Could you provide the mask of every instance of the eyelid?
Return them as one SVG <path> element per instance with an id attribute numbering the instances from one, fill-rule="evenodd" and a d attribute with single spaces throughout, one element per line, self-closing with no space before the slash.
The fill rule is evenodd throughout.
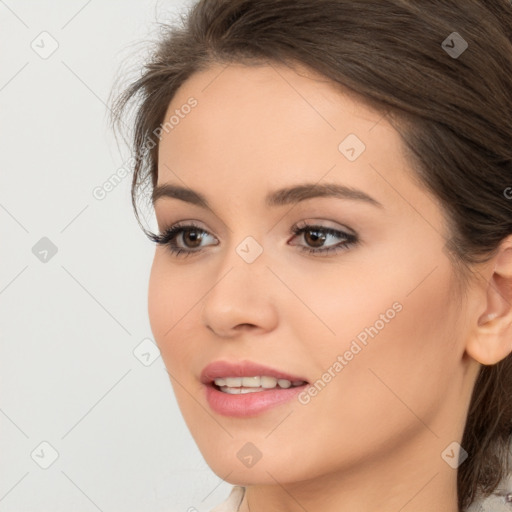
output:
<path id="1" fill-rule="evenodd" d="M 300 244 L 291 244 L 288 240 L 285 245 L 297 246 L 301 252 L 313 254 L 315 257 L 325 257 L 337 255 L 341 252 L 344 252 L 360 244 L 359 235 L 349 228 L 344 227 L 338 229 L 303 219 L 302 222 L 295 223 L 289 230 L 289 234 L 292 235 L 292 240 L 297 237 L 302 236 L 308 232 L 321 231 L 327 236 L 333 236 L 344 240 L 332 245 L 326 245 L 319 248 L 313 248 Z M 166 248 L 173 257 L 177 258 L 190 256 L 204 253 L 204 247 L 194 248 L 180 248 L 176 242 L 176 238 L 186 232 L 195 231 L 201 232 L 218 240 L 211 232 L 192 220 L 186 221 L 187 220 L 174 223 L 162 230 L 163 234 L 149 236 L 150 240 Z M 215 246 L 219 244 L 218 243 L 209 244 Z"/>
<path id="2" fill-rule="evenodd" d="M 342 231 L 358 237 L 358 233 L 351 228 L 344 224 L 328 220 L 324 217 L 314 218 L 316 217 L 306 217 L 299 221 L 292 223 L 292 227 L 295 226 L 302 228 L 308 226 L 320 227 L 324 229 L 332 229 Z M 162 233 L 172 227 L 185 226 L 193 225 L 198 228 L 207 232 L 219 240 L 222 240 L 217 235 L 213 235 L 212 231 L 206 227 L 204 222 L 194 219 L 186 219 L 181 221 L 171 222 L 165 222 L 157 223 L 160 233 Z M 288 234 L 292 229 L 287 229 Z M 159 227 L 161 223 L 164 227 Z"/>
<path id="3" fill-rule="evenodd" d="M 332 229 L 338 231 L 342 231 L 349 235 L 358 236 L 357 232 L 352 229 L 344 224 L 339 223 L 334 221 L 329 221 L 324 218 L 316 219 L 318 218 L 309 217 L 311 218 L 306 218 L 293 224 L 293 226 L 300 228 L 308 226 L 318 227 L 324 229 Z"/>
<path id="4" fill-rule="evenodd" d="M 307 218 L 304 218 L 298 222 L 292 223 L 291 227 L 287 229 L 287 233 L 292 235 L 297 236 L 294 232 L 298 229 L 309 227 L 310 229 L 315 228 L 338 231 L 359 239 L 359 235 L 356 231 L 344 224 L 339 223 L 335 221 L 330 221 L 323 218 L 318 218 L 311 217 Z M 207 228 L 203 222 L 195 219 L 186 219 L 184 220 L 167 223 L 163 223 L 163 228 L 158 225 L 160 234 L 162 234 L 172 229 L 176 229 L 181 227 L 185 229 L 191 227 L 204 231 L 209 235 L 215 238 L 219 241 L 223 239 L 213 234 L 211 230 Z"/>

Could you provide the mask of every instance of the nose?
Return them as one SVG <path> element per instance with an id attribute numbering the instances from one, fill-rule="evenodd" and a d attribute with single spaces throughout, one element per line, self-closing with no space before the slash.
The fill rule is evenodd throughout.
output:
<path id="1" fill-rule="evenodd" d="M 267 266 L 263 253 L 252 264 L 245 261 L 232 249 L 232 254 L 225 259 L 209 291 L 204 298 L 201 313 L 201 320 L 208 329 L 219 336 L 226 338 L 233 338 L 248 330 L 268 331 L 274 329 L 277 323 L 277 302 L 274 292 L 279 283 L 275 276 Z"/>

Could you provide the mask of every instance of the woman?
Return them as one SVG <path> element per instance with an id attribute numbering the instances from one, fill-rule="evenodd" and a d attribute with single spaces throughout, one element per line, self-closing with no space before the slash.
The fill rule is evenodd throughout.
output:
<path id="1" fill-rule="evenodd" d="M 509 451 L 512 419 L 512 9 L 509 1 L 337 0 L 202 0 L 193 6 L 181 27 L 164 27 L 161 38 L 142 75 L 114 103 L 113 120 L 119 124 L 127 105 L 139 97 L 132 144 L 137 155 L 132 186 L 133 206 L 144 182 L 150 186 L 159 233 L 145 232 L 157 244 L 149 285 L 149 318 L 184 419 L 210 468 L 234 487 L 229 498 L 216 511 L 445 511 L 512 510 Z"/>

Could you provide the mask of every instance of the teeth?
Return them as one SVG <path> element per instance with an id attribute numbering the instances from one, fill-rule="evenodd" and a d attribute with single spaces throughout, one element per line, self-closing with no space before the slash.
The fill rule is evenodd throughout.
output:
<path id="1" fill-rule="evenodd" d="M 240 377 L 229 377 L 225 379 L 225 385 L 231 387 L 240 387 L 242 384 L 242 378 Z"/>
<path id="2" fill-rule="evenodd" d="M 221 391 L 225 392 L 229 394 L 241 394 L 257 392 L 261 391 L 261 388 L 244 388 L 240 387 L 236 388 L 232 388 L 225 386 L 226 387 L 221 387 Z"/>
<path id="3" fill-rule="evenodd" d="M 248 387 L 253 388 L 260 387 L 260 377 L 244 377 L 240 380 L 242 380 L 242 386 L 244 387 Z"/>
<path id="4" fill-rule="evenodd" d="M 268 389 L 276 387 L 277 383 L 278 382 L 276 378 L 267 376 L 262 376 L 264 377 L 260 377 L 261 385 L 263 388 L 267 388 Z"/>
<path id="5" fill-rule="evenodd" d="M 221 387 L 223 391 L 232 394 L 248 393 L 249 392 L 261 391 L 261 389 L 271 389 L 278 386 L 281 388 L 288 388 L 292 386 L 298 386 L 304 384 L 304 381 L 294 381 L 292 382 L 286 379 L 279 379 L 268 376 L 253 376 L 251 377 L 233 377 L 217 378 L 213 381 L 217 386 Z"/>

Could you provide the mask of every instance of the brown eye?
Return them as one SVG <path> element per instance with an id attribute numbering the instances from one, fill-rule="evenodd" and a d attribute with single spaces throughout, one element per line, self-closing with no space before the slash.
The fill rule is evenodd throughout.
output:
<path id="1" fill-rule="evenodd" d="M 182 239 L 187 247 L 193 248 L 197 248 L 200 244 L 203 238 L 200 234 L 198 237 L 199 230 L 193 229 L 184 229 L 181 233 Z"/>
<path id="2" fill-rule="evenodd" d="M 323 235 L 322 235 L 320 231 L 314 229 L 310 229 L 310 230 L 304 232 L 304 238 L 308 244 L 314 247 L 322 247 L 325 242 L 327 236 Z"/>
<path id="3" fill-rule="evenodd" d="M 209 236 L 213 238 L 209 233 L 199 226 L 192 223 L 184 225 L 178 224 L 163 230 L 163 233 L 158 235 L 149 235 L 150 240 L 160 245 L 164 246 L 170 251 L 172 255 L 179 256 L 187 256 L 202 251 L 201 242 Z"/>
<path id="4" fill-rule="evenodd" d="M 301 250 L 320 255 L 325 255 L 326 253 L 337 252 L 341 250 L 345 250 L 354 245 L 359 241 L 358 237 L 354 234 L 349 233 L 331 228 L 311 225 L 305 225 L 301 227 L 294 227 L 291 232 L 299 238 L 302 235 L 302 237 L 307 246 L 300 245 Z M 342 239 L 342 241 L 336 244 L 325 246 L 327 239 Z"/>

